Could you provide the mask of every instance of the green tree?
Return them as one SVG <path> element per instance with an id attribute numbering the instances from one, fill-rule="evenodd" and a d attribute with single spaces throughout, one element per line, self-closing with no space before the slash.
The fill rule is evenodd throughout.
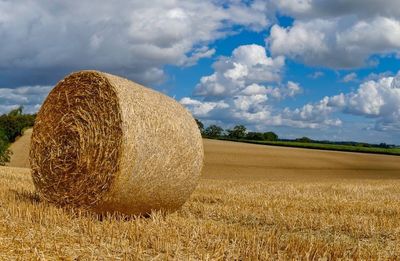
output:
<path id="1" fill-rule="evenodd" d="M 302 138 L 297 138 L 295 141 L 306 143 L 308 143 L 312 142 L 312 139 L 311 139 L 307 137 L 300 137 Z"/>
<path id="2" fill-rule="evenodd" d="M 0 165 L 3 165 L 10 160 L 11 153 L 8 149 L 10 143 L 15 141 L 15 137 L 22 135 L 23 130 L 28 127 L 33 127 L 36 115 L 37 114 L 22 114 L 23 108 L 21 105 L 20 107 L 0 116 Z"/>
<path id="3" fill-rule="evenodd" d="M 203 134 L 204 130 L 204 125 L 200 120 L 196 119 L 195 120 L 201 133 Z"/>
<path id="4" fill-rule="evenodd" d="M 8 116 L 14 117 L 19 116 L 23 115 L 22 114 L 23 108 L 23 106 L 19 106 L 19 107 L 15 109 L 10 111 L 8 114 Z"/>
<path id="5" fill-rule="evenodd" d="M 23 108 L 22 106 L 18 108 L 9 112 L 8 114 L 4 114 L 0 116 L 0 128 L 2 129 L 7 141 L 10 142 L 14 142 L 15 138 L 21 135 L 24 128 L 31 127 L 35 124 L 34 123 L 36 115 L 34 114 L 22 114 L 22 110 Z"/>
<path id="6" fill-rule="evenodd" d="M 9 144 L 3 130 L 1 128 L 0 131 L 0 166 L 4 166 L 6 162 L 9 162 L 11 153 L 8 149 L 8 146 Z"/>
<path id="7" fill-rule="evenodd" d="M 265 132 L 263 135 L 264 140 L 271 141 L 277 141 L 278 139 L 278 135 L 276 133 L 272 132 Z"/>
<path id="8" fill-rule="evenodd" d="M 220 137 L 222 134 L 223 130 L 224 129 L 219 126 L 215 125 L 211 125 L 207 127 L 204 131 L 204 135 L 210 137 Z"/>
<path id="9" fill-rule="evenodd" d="M 236 139 L 241 139 L 245 137 L 246 135 L 246 127 L 243 125 L 236 125 L 233 129 L 227 130 L 228 133 L 228 137 Z"/>
<path id="10" fill-rule="evenodd" d="M 389 145 L 385 143 L 381 143 L 377 146 L 383 148 L 390 148 L 390 145 Z"/>
<path id="11" fill-rule="evenodd" d="M 246 135 L 246 139 L 253 140 L 263 140 L 264 138 L 263 133 L 257 132 L 248 132 Z"/>

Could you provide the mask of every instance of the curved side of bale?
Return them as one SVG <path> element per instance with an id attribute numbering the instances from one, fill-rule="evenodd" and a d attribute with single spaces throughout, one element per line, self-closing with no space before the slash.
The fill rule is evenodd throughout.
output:
<path id="1" fill-rule="evenodd" d="M 200 133 L 194 120 L 188 111 L 171 98 L 122 78 L 109 74 L 93 71 L 84 71 L 72 74 L 60 82 L 49 95 L 38 114 L 32 137 L 30 157 L 33 179 L 36 187 L 43 198 L 58 205 L 70 205 L 90 208 L 97 212 L 119 212 L 127 214 L 140 214 L 147 213 L 154 209 L 175 210 L 183 204 L 195 188 L 200 175 L 203 162 L 203 147 Z"/>
<path id="2" fill-rule="evenodd" d="M 153 209 L 165 209 L 174 210 L 180 207 L 187 199 L 197 185 L 203 162 L 203 144 L 197 125 L 189 112 L 174 100 L 162 94 L 125 79 L 108 74 L 104 74 L 115 89 L 119 100 L 122 119 L 123 138 L 120 175 L 115 179 L 115 183 L 107 197 L 99 204 L 98 209 L 110 209 L 124 213 L 134 209 L 139 213 L 146 213 Z"/>

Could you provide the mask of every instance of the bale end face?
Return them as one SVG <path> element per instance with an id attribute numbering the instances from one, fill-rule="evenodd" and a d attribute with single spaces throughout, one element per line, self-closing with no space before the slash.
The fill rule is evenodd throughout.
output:
<path id="1" fill-rule="evenodd" d="M 109 189 L 119 168 L 120 149 L 122 137 L 121 120 L 117 96 L 108 83 L 107 79 L 100 74 L 93 72 L 89 73 L 75 73 L 61 81 L 50 93 L 38 114 L 32 135 L 30 157 L 33 180 L 42 197 L 49 201 L 58 205 L 89 206 L 95 205 Z"/>

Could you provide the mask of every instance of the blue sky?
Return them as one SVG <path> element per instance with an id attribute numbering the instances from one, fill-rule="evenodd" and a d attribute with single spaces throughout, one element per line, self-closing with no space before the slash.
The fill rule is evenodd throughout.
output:
<path id="1" fill-rule="evenodd" d="M 0 114 L 23 104 L 27 112 L 36 112 L 52 87 L 67 74 L 81 69 L 96 69 L 120 75 L 163 92 L 177 100 L 207 125 L 216 123 L 227 129 L 237 124 L 243 124 L 253 131 L 275 131 L 283 138 L 306 136 L 316 139 L 345 140 L 372 142 L 400 143 L 400 1 L 390 0 L 383 2 L 372 0 L 337 1 L 319 0 L 289 0 L 241 1 L 237 0 L 199 1 L 158 0 L 144 2 L 121 0 L 115 2 L 99 1 L 95 5 L 85 0 L 59 3 L 52 1 L 0 1 Z"/>

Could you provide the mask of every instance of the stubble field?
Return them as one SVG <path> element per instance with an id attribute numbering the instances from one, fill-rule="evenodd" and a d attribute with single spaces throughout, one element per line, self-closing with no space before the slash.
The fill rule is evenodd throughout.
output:
<path id="1" fill-rule="evenodd" d="M 395 156 L 374 155 L 274 147 L 212 140 L 204 140 L 206 160 L 199 186 L 181 210 L 171 214 L 156 212 L 145 218 L 125 218 L 118 216 L 99 217 L 89 213 L 57 208 L 40 201 L 34 190 L 28 168 L 16 168 L 11 166 L 27 167 L 28 137 L 23 137 L 13 148 L 20 159 L 16 160 L 8 167 L 0 168 L 0 259 L 97 259 L 156 259 L 199 259 L 208 260 L 239 259 L 244 260 L 267 259 L 301 259 L 305 260 L 320 259 L 400 259 L 400 158 Z"/>

